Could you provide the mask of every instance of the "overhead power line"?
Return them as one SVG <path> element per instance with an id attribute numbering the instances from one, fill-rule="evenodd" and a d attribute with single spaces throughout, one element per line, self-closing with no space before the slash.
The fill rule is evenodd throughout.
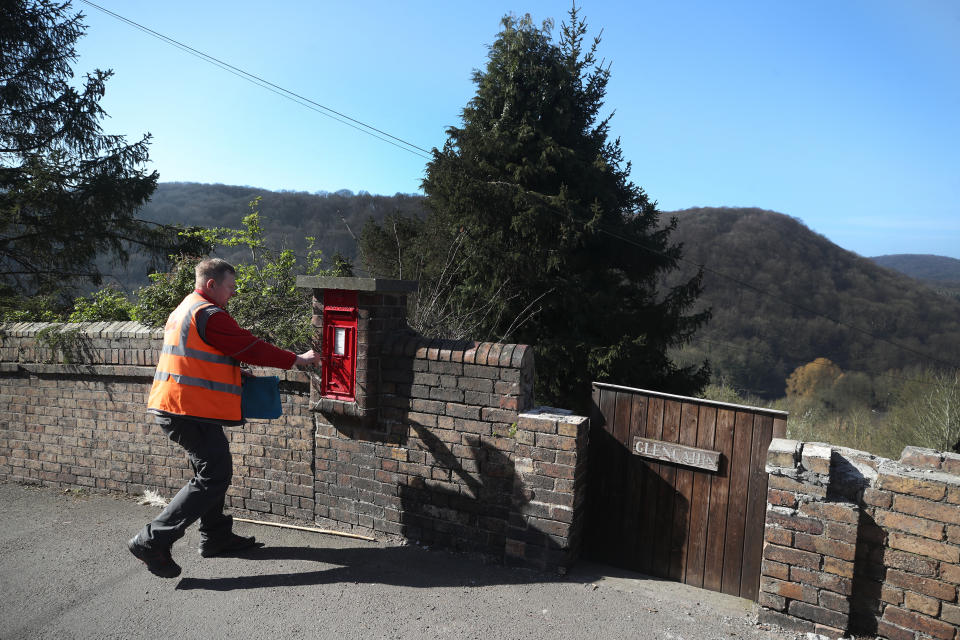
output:
<path id="1" fill-rule="evenodd" d="M 432 159 L 432 152 L 426 149 L 315 101 L 201 51 L 114 12 L 88 0 L 80 1 L 145 33 L 234 75 L 332 119 L 394 146 L 426 159 Z M 729 275 L 680 256 L 680 261 L 692 264 L 709 273 L 729 280 L 742 287 L 815 316 L 820 317 L 881 342 L 956 370 L 960 369 L 957 365 L 897 343 L 871 332 L 769 292 Z M 665 257 L 663 252 L 600 227 L 600 231 L 612 237 L 652 253 Z"/>
<path id="2" fill-rule="evenodd" d="M 729 280 L 741 287 L 790 306 L 812 315 L 817 316 L 867 336 L 876 341 L 884 343 L 927 360 L 938 363 L 954 371 L 960 369 L 957 365 L 892 341 L 884 337 L 830 316 L 814 309 L 809 308 L 765 290 L 722 272 L 681 256 L 678 260 L 695 266 L 704 271 Z M 662 257 L 669 259 L 674 259 L 659 250 L 610 230 L 601 225 L 596 225 L 599 231 L 621 241 Z M 501 182 L 497 184 L 516 189 L 525 197 L 542 201 L 545 197 L 541 194 L 514 183 Z"/>
<path id="3" fill-rule="evenodd" d="M 432 159 L 432 152 L 426 149 L 315 101 L 203 52 L 127 18 L 88 0 L 79 0 L 82 2 L 141 31 L 234 75 L 343 124 L 424 159 Z"/>

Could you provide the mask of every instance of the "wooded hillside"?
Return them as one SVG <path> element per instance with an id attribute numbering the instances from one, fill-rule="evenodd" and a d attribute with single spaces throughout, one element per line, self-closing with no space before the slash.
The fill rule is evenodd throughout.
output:
<path id="1" fill-rule="evenodd" d="M 715 379 L 722 377 L 737 388 L 770 398 L 784 394 L 784 380 L 796 367 L 825 356 L 842 368 L 876 374 L 913 365 L 957 367 L 960 362 L 960 302 L 943 297 L 912 279 L 841 248 L 787 215 L 754 208 L 696 208 L 672 212 L 679 223 L 674 237 L 684 244 L 684 264 L 680 279 L 695 273 L 698 265 L 705 265 L 704 292 L 699 303 L 713 308 L 713 319 L 682 356 L 694 361 L 707 356 L 713 365 Z"/>
<path id="2" fill-rule="evenodd" d="M 943 256 L 919 254 L 895 254 L 873 257 L 869 259 L 882 266 L 899 272 L 921 281 L 939 293 L 960 300 L 960 260 Z"/>
<path id="3" fill-rule="evenodd" d="M 698 265 L 705 264 L 704 290 L 699 305 L 713 307 L 713 318 L 679 356 L 684 363 L 697 363 L 708 357 L 716 380 L 722 379 L 742 391 L 770 398 L 783 396 L 786 378 L 798 367 L 824 356 L 844 369 L 876 374 L 915 365 L 931 367 L 960 364 L 960 301 L 941 295 L 919 282 L 841 248 L 787 215 L 759 209 L 729 208 L 699 208 L 665 213 L 661 219 L 678 218 L 674 239 L 685 244 L 681 270 L 670 277 L 670 283 L 679 283 L 695 273 Z M 249 187 L 187 183 L 163 183 L 139 216 L 154 221 L 206 226 L 239 227 L 250 200 L 261 195 L 260 211 L 270 246 L 305 250 L 304 236 L 314 235 L 328 260 L 338 251 L 353 259 L 357 250 L 350 230 L 357 235 L 366 219 L 382 220 L 388 212 L 422 213 L 422 197 L 416 195 L 374 196 L 369 194 L 277 192 Z M 147 263 L 132 262 L 123 279 L 129 290 L 146 283 Z M 227 259 L 247 258 L 239 250 L 218 252 Z"/>
<path id="4" fill-rule="evenodd" d="M 190 183 L 161 183 L 149 201 L 138 214 L 140 218 L 154 222 L 191 226 L 240 228 L 243 217 L 249 213 L 248 203 L 258 196 L 262 196 L 259 209 L 268 245 L 276 249 L 289 248 L 300 254 L 306 253 L 306 236 L 314 236 L 328 263 L 337 251 L 350 259 L 355 258 L 357 249 L 353 234 L 358 234 L 368 218 L 381 219 L 388 213 L 398 211 L 408 215 L 421 213 L 422 196 L 413 195 L 376 196 L 363 192 L 357 194 L 344 190 L 332 193 L 276 192 L 253 187 Z M 122 271 L 104 265 L 105 272 L 115 275 L 110 280 L 119 283 L 123 289 L 131 290 L 148 283 L 147 276 L 150 266 L 147 260 L 132 256 L 128 267 Z M 228 248 L 217 252 L 218 256 L 235 262 L 244 257 L 244 250 Z"/>

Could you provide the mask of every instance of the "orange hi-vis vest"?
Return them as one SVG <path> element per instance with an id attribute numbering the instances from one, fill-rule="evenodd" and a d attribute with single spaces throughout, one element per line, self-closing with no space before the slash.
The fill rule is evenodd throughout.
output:
<path id="1" fill-rule="evenodd" d="M 203 418 L 236 421 L 241 420 L 241 372 L 238 361 L 204 342 L 197 329 L 197 313 L 203 309 L 215 305 L 194 291 L 184 299 L 168 318 L 164 331 L 164 343 L 148 401 L 148 408 L 166 413 Z"/>

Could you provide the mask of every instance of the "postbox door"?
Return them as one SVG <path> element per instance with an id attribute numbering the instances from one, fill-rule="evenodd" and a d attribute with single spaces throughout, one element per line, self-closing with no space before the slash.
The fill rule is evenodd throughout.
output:
<path id="1" fill-rule="evenodd" d="M 341 314 L 331 314 L 325 319 L 324 330 L 322 380 L 322 396 L 353 400 L 356 370 L 356 323 L 351 316 L 337 317 Z"/>

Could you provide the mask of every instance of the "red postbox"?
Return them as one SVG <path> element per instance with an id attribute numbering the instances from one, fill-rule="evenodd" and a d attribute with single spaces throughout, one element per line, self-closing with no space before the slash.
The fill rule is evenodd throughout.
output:
<path id="1" fill-rule="evenodd" d="M 357 325 L 358 312 L 356 291 L 325 289 L 324 294 L 321 384 L 321 396 L 341 400 L 354 400 L 357 363 Z"/>

